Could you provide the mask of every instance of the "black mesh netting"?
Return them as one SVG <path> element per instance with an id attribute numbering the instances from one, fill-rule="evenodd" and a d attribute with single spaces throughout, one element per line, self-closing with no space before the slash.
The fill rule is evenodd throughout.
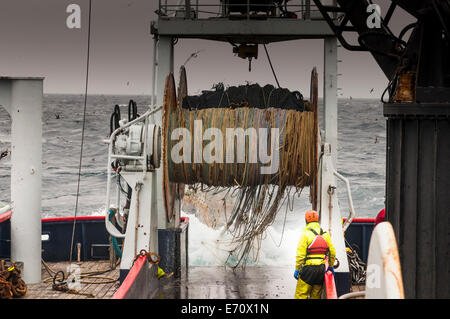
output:
<path id="1" fill-rule="evenodd" d="M 299 111 L 304 111 L 306 107 L 302 94 L 296 90 L 292 92 L 287 89 L 281 88 L 276 88 L 270 84 L 263 87 L 257 84 L 235 86 L 229 87 L 225 89 L 223 84 L 219 82 L 212 90 L 202 91 L 202 95 L 192 96 L 188 96 L 183 99 L 182 107 L 188 109 L 221 108 L 232 108 L 248 106 L 248 107 L 265 108 L 271 107 L 285 109 L 291 109 Z"/>

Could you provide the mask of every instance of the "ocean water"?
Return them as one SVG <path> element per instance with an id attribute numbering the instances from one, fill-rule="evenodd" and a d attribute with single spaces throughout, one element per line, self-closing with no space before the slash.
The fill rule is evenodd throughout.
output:
<path id="1" fill-rule="evenodd" d="M 385 121 L 380 100 L 358 99 L 339 99 L 338 171 L 349 179 L 357 217 L 374 217 L 384 207 L 385 187 Z M 46 95 L 44 99 L 43 130 L 43 171 L 42 194 L 42 217 L 74 216 L 75 209 L 84 99 L 83 95 Z M 143 113 L 150 100 L 149 96 L 99 96 L 88 96 L 84 150 L 78 211 L 77 216 L 102 215 L 104 210 L 107 158 L 107 145 L 102 142 L 109 134 L 110 115 L 115 104 L 127 104 L 131 98 L 137 102 L 139 114 Z M 295 259 L 295 251 L 303 220 L 303 213 L 310 207 L 308 201 L 309 192 L 306 188 L 299 197 L 295 198 L 292 211 L 283 207 L 280 211 L 275 222 L 268 230 L 260 249 L 258 265 L 292 265 Z M 227 237 L 219 230 L 210 229 L 192 215 L 188 215 L 190 219 L 190 233 L 203 236 L 190 235 L 190 263 L 196 265 L 217 265 L 223 263 L 227 254 L 223 245 L 218 245 Z M 0 160 L 0 202 L 10 202 L 10 156 Z M 0 108 L 0 151 L 10 148 L 10 118 L 6 111 Z M 345 189 L 343 183 L 338 182 L 338 195 L 343 216 L 347 215 L 348 209 Z M 127 117 L 127 109 L 122 107 L 122 117 Z M 320 123 L 324 121 L 320 115 Z"/>

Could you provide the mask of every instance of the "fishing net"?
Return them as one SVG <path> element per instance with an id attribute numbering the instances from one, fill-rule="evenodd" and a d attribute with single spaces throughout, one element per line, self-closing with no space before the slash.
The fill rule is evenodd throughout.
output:
<path id="1" fill-rule="evenodd" d="M 214 195 L 223 194 L 224 198 L 231 198 L 234 203 L 232 210 L 228 214 L 225 228 L 232 236 L 227 264 L 234 267 L 245 266 L 250 260 L 257 261 L 259 254 L 259 249 L 266 230 L 273 223 L 282 204 L 292 196 L 300 194 L 303 188 L 314 184 L 317 173 L 317 128 L 315 108 L 310 102 L 304 101 L 300 93 L 267 85 L 263 87 L 256 84 L 225 88 L 221 84 L 211 91 L 205 91 L 199 96 L 186 96 L 181 102 L 175 103 L 176 98 L 167 98 L 163 111 L 163 159 L 167 169 L 168 180 L 173 183 L 186 184 L 195 192 L 210 193 Z M 262 169 L 273 164 L 275 153 L 279 153 L 278 162 L 270 171 L 263 173 Z M 230 134 L 230 129 L 235 133 L 237 129 L 248 134 Z M 261 161 L 262 155 L 270 156 L 270 161 Z M 266 152 L 261 152 L 261 146 L 265 142 Z M 166 97 L 170 93 L 166 90 Z"/>
<path id="2" fill-rule="evenodd" d="M 182 102 L 182 107 L 188 109 L 223 108 L 233 108 L 246 106 L 254 108 L 277 108 L 295 110 L 302 112 L 306 110 L 307 106 L 303 99 L 303 95 L 298 91 L 290 91 L 284 88 L 277 88 L 269 84 L 262 87 L 258 84 L 250 84 L 238 86 L 231 86 L 225 89 L 223 82 L 213 86 L 213 90 L 209 90 L 203 91 L 201 95 L 191 96 L 185 97 Z"/>

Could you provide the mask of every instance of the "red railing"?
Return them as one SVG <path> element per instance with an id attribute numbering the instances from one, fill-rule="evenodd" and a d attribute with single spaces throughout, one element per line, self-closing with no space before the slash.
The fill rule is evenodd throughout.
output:
<path id="1" fill-rule="evenodd" d="M 73 221 L 75 217 L 53 217 L 49 218 L 42 218 L 42 222 L 56 222 Z M 102 220 L 106 217 L 104 216 L 79 216 L 75 218 L 77 219 L 75 220 Z M 373 223 L 375 222 L 375 218 L 356 218 L 352 220 L 355 223 Z M 0 215 L 0 223 L 10 219 L 11 215 L 11 211 L 6 212 Z M 187 217 L 181 217 L 181 222 L 188 223 L 189 223 L 189 218 Z M 344 222 L 347 218 L 343 218 Z"/>
<path id="2" fill-rule="evenodd" d="M 43 223 L 48 222 L 62 222 L 73 221 L 75 218 L 73 217 L 53 217 L 49 218 L 42 218 L 42 220 L 41 220 Z M 105 216 L 78 216 L 76 219 L 77 221 L 90 220 L 104 220 Z M 4 222 L 10 219 L 11 217 L 11 211 L 8 211 L 0 215 L 0 223 Z"/>
<path id="3" fill-rule="evenodd" d="M 72 217 L 52 217 L 50 218 L 43 218 L 42 221 L 43 223 L 48 222 L 63 222 L 72 221 L 76 218 Z M 104 220 L 105 218 L 105 216 L 77 216 L 76 219 L 77 221 L 88 220 Z"/>

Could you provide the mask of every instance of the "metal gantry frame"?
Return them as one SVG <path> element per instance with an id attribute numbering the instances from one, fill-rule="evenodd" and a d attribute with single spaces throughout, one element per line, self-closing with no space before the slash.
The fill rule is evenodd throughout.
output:
<path id="1" fill-rule="evenodd" d="M 189 39 L 202 39 L 225 42 L 266 44 L 270 43 L 301 39 L 324 39 L 324 70 L 323 77 L 324 81 L 323 92 L 325 127 L 325 142 L 332 145 L 331 151 L 334 168 L 337 164 L 337 149 L 338 145 L 337 132 L 337 39 L 325 20 L 317 19 L 311 20 L 311 11 L 319 11 L 308 1 L 302 2 L 302 12 L 309 13 L 300 19 L 281 18 L 253 19 L 229 19 L 229 15 L 212 19 L 201 19 L 194 15 L 194 19 L 188 15 L 180 17 L 175 15 L 171 16 L 163 11 L 169 8 L 176 8 L 185 12 L 191 10 L 202 11 L 202 6 L 198 1 L 194 4 L 190 1 L 185 1 L 183 7 L 178 0 L 172 5 L 166 1 L 160 1 L 159 20 L 152 22 L 151 30 L 154 37 L 154 45 L 153 78 L 156 78 L 157 88 L 152 87 L 152 95 L 156 95 L 156 105 L 162 105 L 164 94 L 164 84 L 167 74 L 174 72 L 174 39 L 184 38 Z M 166 220 L 163 202 L 158 200 L 159 228 L 168 228 L 174 226 Z M 160 125 L 162 120 L 161 113 L 154 115 L 155 124 Z M 158 185 L 160 185 L 161 177 L 158 177 Z M 162 194 L 158 194 L 158 199 L 162 199 Z"/>
<path id="2" fill-rule="evenodd" d="M 324 171 L 322 175 L 323 187 L 336 186 L 335 177 L 343 177 L 333 169 L 337 166 L 338 124 L 337 91 L 337 39 L 325 20 L 311 20 L 309 15 L 300 19 L 292 19 L 268 18 L 263 20 L 243 19 L 239 20 L 231 19 L 227 16 L 213 19 L 198 19 L 195 14 L 182 17 L 172 16 L 171 17 L 159 11 L 159 20 L 152 23 L 152 33 L 154 37 L 154 49 L 153 78 L 156 78 L 157 87 L 153 89 L 152 95 L 156 94 L 156 105 L 163 105 L 164 85 L 167 74 L 174 72 L 174 39 L 202 39 L 235 43 L 264 44 L 301 39 L 324 39 L 324 47 L 323 97 L 325 125 L 324 145 L 327 145 L 327 160 L 325 165 L 329 174 Z M 345 273 L 349 271 L 346 256 L 340 211 L 336 195 L 332 201 L 332 205 L 328 205 L 328 195 L 322 193 L 322 200 L 327 205 L 321 205 L 320 214 L 325 226 L 339 231 L 332 232 L 332 238 L 336 244 L 341 265 L 336 271 Z M 167 220 L 162 199 L 162 187 L 158 187 L 158 222 L 161 229 L 174 227 L 172 223 Z M 191 6 L 190 1 L 185 1 L 185 12 L 199 9 L 199 5 Z M 162 119 L 160 112 L 154 115 L 156 125 L 161 123 Z M 158 173 L 158 185 L 162 185 L 161 174 Z M 349 219 L 349 223 L 354 215 L 354 209 Z M 306 11 L 310 14 L 310 8 Z"/>

